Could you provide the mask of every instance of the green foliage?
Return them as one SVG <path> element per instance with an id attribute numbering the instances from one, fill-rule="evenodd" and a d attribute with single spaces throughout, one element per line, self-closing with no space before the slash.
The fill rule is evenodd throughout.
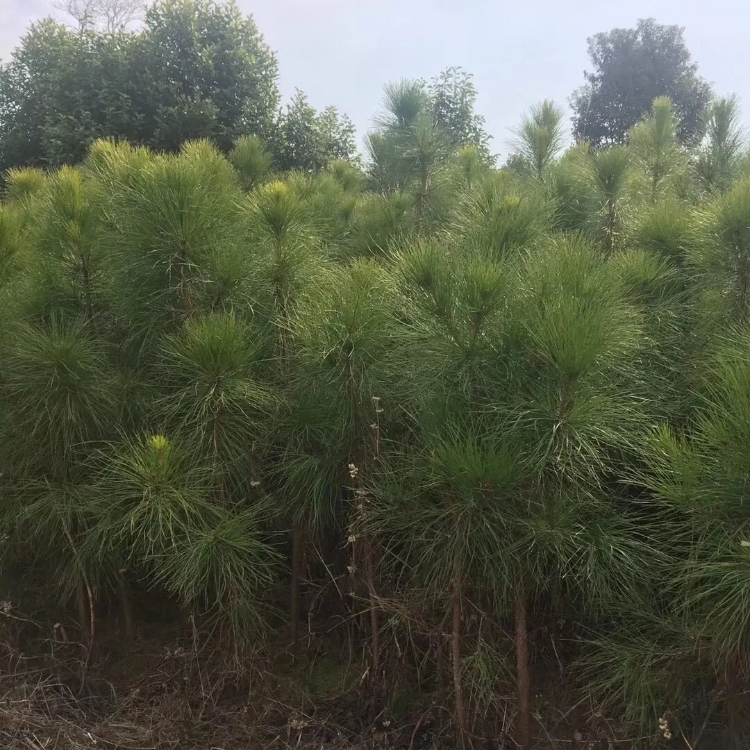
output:
<path id="1" fill-rule="evenodd" d="M 614 146 L 593 154 L 592 167 L 592 176 L 599 210 L 597 218 L 603 234 L 608 253 L 615 253 L 620 243 L 622 209 L 626 191 L 627 182 L 629 178 L 632 158 L 631 154 L 624 146 Z"/>
<path id="2" fill-rule="evenodd" d="M 640 480 L 653 492 L 653 502 L 674 519 L 682 533 L 672 544 L 681 556 L 672 573 L 675 587 L 673 611 L 690 626 L 700 646 L 703 674 L 714 678 L 727 693 L 726 713 L 733 741 L 742 742 L 741 718 L 731 696 L 738 680 L 745 679 L 744 662 L 747 646 L 746 600 L 747 596 L 747 520 L 743 497 L 748 463 L 746 444 L 748 397 L 747 331 L 743 329 L 730 337 L 710 359 L 701 389 L 701 410 L 688 429 L 681 433 L 664 426 L 655 431 L 644 447 L 644 459 L 647 469 Z"/>
<path id="3" fill-rule="evenodd" d="M 376 130 L 368 134 L 365 142 L 369 159 L 369 174 L 374 188 L 381 193 L 406 192 L 414 195 L 414 214 L 418 226 L 442 213 L 441 196 L 447 184 L 441 177 L 450 175 L 450 157 L 458 151 L 466 164 L 468 154 L 475 165 L 470 171 L 477 175 L 479 163 L 486 167 L 491 161 L 487 148 L 488 138 L 482 129 L 483 119 L 474 113 L 476 93 L 470 76 L 458 68 L 450 68 L 433 81 L 428 88 L 422 80 L 403 79 L 386 85 L 381 110 L 375 118 Z"/>
<path id="4" fill-rule="evenodd" d="M 384 254 L 396 247 L 403 238 L 408 235 L 413 226 L 412 212 L 413 208 L 413 199 L 403 193 L 397 192 L 389 195 L 368 195 L 357 204 L 353 217 L 352 238 L 352 251 L 359 255 L 373 255 Z"/>
<path id="5" fill-rule="evenodd" d="M 551 170 L 550 191 L 556 203 L 555 223 L 562 231 L 581 231 L 587 227 L 592 212 L 596 210 L 597 199 L 591 172 L 591 152 L 588 144 L 582 144 L 570 149 Z"/>
<path id="6" fill-rule="evenodd" d="M 684 204 L 672 199 L 660 202 L 640 214 L 630 236 L 630 240 L 634 246 L 664 257 L 679 265 L 685 262 L 687 253 L 693 242 L 694 237 L 691 213 Z"/>
<path id="7" fill-rule="evenodd" d="M 271 144 L 276 167 L 280 170 L 288 170 L 319 171 L 335 160 L 353 161 L 356 153 L 353 123 L 344 115 L 340 115 L 334 107 L 329 107 L 319 114 L 310 106 L 304 93 L 298 90 L 294 97 L 281 114 L 277 122 Z"/>
<path id="8" fill-rule="evenodd" d="M 453 148 L 472 145 L 482 156 L 485 161 L 490 161 L 488 146 L 490 138 L 484 130 L 485 118 L 475 113 L 477 94 L 471 75 L 459 67 L 449 67 L 432 80 L 428 88 L 431 109 L 434 120 L 440 129 L 446 132 Z"/>
<path id="9" fill-rule="evenodd" d="M 529 173 L 537 179 L 543 179 L 551 164 L 559 154 L 564 144 L 563 122 L 564 114 L 553 102 L 546 100 L 540 104 L 533 107 L 516 132 L 516 140 L 515 147 L 517 155 L 520 159 L 521 171 Z"/>
<path id="10" fill-rule="evenodd" d="M 518 151 L 500 171 L 491 166 L 471 78 L 452 68 L 430 83 L 406 80 L 387 86 L 363 171 L 355 157 L 350 124 L 332 109 L 316 112 L 301 94 L 277 113 L 274 63 L 253 25 L 232 6 L 165 0 L 153 7 L 138 34 L 71 33 L 48 22 L 35 27 L 2 75 L 7 86 L 34 43 L 64 59 L 109 45 L 143 64 L 180 65 L 148 115 L 133 107 L 135 137 L 102 126 L 94 143 L 85 118 L 71 116 L 46 143 L 47 154 L 7 173 L 0 215 L 0 524 L 7 557 L 58 594 L 62 622 L 74 598 L 89 651 L 112 594 L 125 612 L 130 577 L 191 619 L 194 641 L 232 659 L 234 679 L 244 691 L 250 653 L 270 655 L 286 635 L 278 605 L 291 571 L 293 648 L 325 649 L 330 664 L 337 639 L 364 657 L 339 670 L 347 690 L 364 674 L 377 706 L 384 694 L 413 696 L 413 710 L 450 705 L 445 686 L 452 679 L 456 733 L 468 741 L 492 735 L 510 710 L 509 681 L 517 681 L 519 734 L 560 671 L 570 695 L 654 745 L 660 717 L 697 748 L 705 718 L 686 720 L 697 684 L 710 698 L 710 715 L 743 745 L 741 696 L 750 684 L 746 489 L 750 468 L 750 368 L 749 362 L 750 183 L 743 178 L 742 143 L 732 99 L 711 105 L 703 142 L 685 146 L 680 101 L 657 97 L 628 124 L 627 141 L 604 149 L 581 143 L 562 153 L 562 113 L 546 100 L 520 125 Z M 636 34 L 657 38 L 661 32 L 646 22 Z M 609 41 L 641 45 L 625 32 Z M 332 681 L 317 693 L 336 700 Z M 211 666 L 207 648 L 195 665 Z"/>
<path id="11" fill-rule="evenodd" d="M 22 247 L 22 220 L 19 210 L 15 207 L 10 205 L 0 206 L 0 288 L 6 285 L 13 274 L 15 264 Z"/>
<path id="12" fill-rule="evenodd" d="M 678 122 L 675 116 L 671 100 L 667 97 L 661 97 L 654 100 L 650 116 L 632 128 L 627 139 L 635 156 L 636 163 L 648 177 L 650 198 L 652 202 L 686 166 L 685 155 L 679 144 L 677 136 Z"/>
<path id="13" fill-rule="evenodd" d="M 130 333 L 139 336 L 149 336 L 184 320 L 213 299 L 218 264 L 230 254 L 239 252 L 238 190 L 232 166 L 207 142 L 197 142 L 185 146 L 178 156 L 156 156 L 136 171 L 128 167 L 121 175 L 107 170 L 113 193 L 105 230 L 105 239 L 115 251 L 118 291 L 116 300 L 130 320 Z M 137 156 L 137 152 L 126 152 L 125 159 Z M 231 299 L 231 287 L 226 295 Z"/>
<path id="14" fill-rule="evenodd" d="M 227 157 L 237 172 L 243 188 L 248 191 L 260 184 L 269 176 L 272 164 L 272 157 L 266 150 L 261 140 L 256 136 L 246 136 L 236 141 Z"/>
<path id="15" fill-rule="evenodd" d="M 6 177 L 6 194 L 8 199 L 12 201 L 23 201 L 32 197 L 41 191 L 45 184 L 46 178 L 42 170 L 35 168 L 16 168 L 8 171 Z"/>
<path id="16" fill-rule="evenodd" d="M 585 73 L 586 84 L 573 94 L 571 103 L 574 111 L 574 135 L 578 141 L 586 140 L 596 146 L 623 144 L 626 140 L 628 131 L 648 113 L 656 97 L 670 97 L 679 118 L 678 135 L 683 143 L 692 143 L 701 135 L 701 119 L 711 97 L 711 88 L 699 75 L 683 39 L 684 30 L 677 26 L 659 25 L 654 19 L 638 20 L 636 29 L 617 29 L 588 38 L 588 49 L 593 71 Z"/>
<path id="17" fill-rule="evenodd" d="M 750 214 L 750 180 L 738 181 L 728 193 L 715 199 L 704 208 L 697 220 L 700 240 L 695 246 L 691 259 L 709 289 L 714 289 L 719 294 L 721 315 L 729 322 L 744 322 L 750 310 L 750 237 L 748 218 Z"/>
<path id="18" fill-rule="evenodd" d="M 741 157 L 746 143 L 745 135 L 740 123 L 740 114 L 738 101 L 735 96 L 713 101 L 704 113 L 703 131 L 704 135 L 695 160 L 695 170 L 702 187 L 707 191 L 725 192 L 739 174 Z"/>
<path id="19" fill-rule="evenodd" d="M 231 313 L 214 313 L 198 318 L 192 318 L 178 334 L 168 337 L 164 344 L 164 353 L 160 368 L 163 375 L 163 409 L 167 423 L 188 435 L 199 456 L 213 456 L 218 474 L 253 470 L 253 447 L 261 437 L 262 425 L 273 405 L 271 393 L 259 380 L 257 373 L 262 341 L 258 332 L 253 332 L 248 325 Z"/>
<path id="20" fill-rule="evenodd" d="M 163 582 L 167 590 L 187 606 L 199 603 L 213 618 L 228 621 L 235 643 L 250 644 L 267 628 L 268 607 L 262 604 L 261 594 L 274 578 L 274 567 L 279 562 L 273 548 L 264 541 L 259 529 L 263 518 L 257 509 L 238 515 L 228 515 L 219 519 L 215 526 L 192 535 L 159 565 L 158 579 Z"/>
<path id="21" fill-rule="evenodd" d="M 498 258 L 515 250 L 532 246 L 551 224 L 553 208 L 543 193 L 533 188 L 523 189 L 502 173 L 486 180 L 472 191 L 464 193 L 454 210 L 449 232 L 463 243 L 470 244 L 485 253 Z"/>
<path id="22" fill-rule="evenodd" d="M 102 345 L 84 321 L 54 317 L 42 324 L 18 323 L 5 349 L 2 370 L 7 421 L 3 429 L 6 458 L 13 470 L 28 473 L 36 480 L 69 481 L 77 463 L 86 449 L 86 444 L 111 434 L 112 419 L 117 411 L 115 382 Z"/>

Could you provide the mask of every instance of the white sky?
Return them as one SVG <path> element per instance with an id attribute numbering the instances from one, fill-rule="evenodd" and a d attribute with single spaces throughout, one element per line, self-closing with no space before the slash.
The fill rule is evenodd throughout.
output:
<path id="1" fill-rule="evenodd" d="M 313 105 L 320 108 L 332 103 L 351 116 L 361 135 L 369 126 L 386 81 L 404 77 L 432 77 L 447 66 L 458 65 L 473 73 L 479 93 L 478 109 L 486 118 L 488 131 L 494 136 L 493 151 L 505 152 L 510 130 L 529 106 L 547 97 L 565 105 L 570 94 L 583 80 L 582 72 L 587 66 L 586 37 L 619 26 L 633 26 L 638 18 L 654 17 L 658 22 L 685 26 L 687 42 L 700 71 L 721 94 L 737 93 L 745 104 L 746 120 L 750 120 L 750 8 L 749 0 L 570 0 L 566 3 L 550 0 L 511 1 L 507 0 L 237 0 L 242 10 L 252 14 L 279 61 L 283 94 L 290 95 L 298 87 L 307 93 Z M 51 13 L 52 0 L 0 0 L 0 58 L 6 59 L 30 21 Z"/>

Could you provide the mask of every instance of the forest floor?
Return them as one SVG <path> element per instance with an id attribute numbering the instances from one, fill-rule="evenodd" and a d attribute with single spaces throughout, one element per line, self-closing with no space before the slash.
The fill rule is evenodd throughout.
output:
<path id="1" fill-rule="evenodd" d="M 0 605 L 0 748 L 5 750 L 329 750 L 452 750 L 457 747 L 451 719 L 450 685 L 439 691 L 444 698 L 412 692 L 389 696 L 387 709 L 379 710 L 370 698 L 365 650 L 357 651 L 347 639 L 308 638 L 295 653 L 289 646 L 289 633 L 279 632 L 277 648 L 266 644 L 261 654 L 240 660 L 225 647 L 211 646 L 211 639 L 194 640 L 178 619 L 161 616 L 139 621 L 137 636 L 127 643 L 116 620 L 104 617 L 97 621 L 96 644 L 88 660 L 81 635 L 72 624 L 54 624 L 48 613 L 27 617 L 4 603 Z M 558 688 L 556 694 L 535 695 L 534 720 L 537 750 L 631 750 L 640 744 L 622 740 L 622 734 L 591 707 L 578 704 Z M 491 724 L 473 723 L 470 750 L 517 750 L 513 738 L 513 693 L 498 697 Z"/>
<path id="2" fill-rule="evenodd" d="M 448 705 L 421 707 L 407 716 L 401 712 L 392 719 L 374 718 L 365 685 L 346 672 L 346 667 L 322 656 L 314 670 L 297 669 L 294 675 L 283 678 L 265 672 L 262 659 L 253 667 L 258 673 L 244 675 L 242 692 L 237 687 L 237 672 L 222 656 L 202 654 L 198 657 L 183 650 L 168 647 L 166 638 L 161 648 L 139 642 L 127 647 L 118 642 L 101 641 L 88 668 L 82 659 L 63 654 L 31 657 L 8 653 L 0 670 L 0 747 L 10 750 L 341 750 L 448 750 L 456 747 Z M 537 740 L 534 747 L 543 750 L 617 750 L 634 747 L 632 743 L 614 743 L 600 732 L 576 732 L 565 711 L 557 710 L 544 717 L 536 715 Z M 490 738 L 476 737 L 470 746 L 475 750 L 517 750 L 511 733 L 498 726 Z M 512 713 L 504 718 L 511 730 Z M 77 647 L 71 643 L 58 651 Z"/>

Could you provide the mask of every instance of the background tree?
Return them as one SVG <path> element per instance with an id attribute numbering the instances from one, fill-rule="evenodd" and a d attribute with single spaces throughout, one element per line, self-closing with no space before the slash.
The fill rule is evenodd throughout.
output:
<path id="1" fill-rule="evenodd" d="M 654 19 L 638 20 L 636 29 L 615 29 L 610 32 L 597 34 L 588 40 L 588 49 L 593 71 L 585 73 L 586 83 L 572 95 L 574 135 L 577 140 L 585 140 L 597 146 L 625 143 L 628 132 L 650 109 L 655 97 L 670 96 L 680 120 L 678 131 L 681 142 L 692 142 L 700 136 L 702 115 L 711 97 L 711 88 L 699 75 L 684 40 L 684 30 L 677 26 L 659 25 Z"/>
<path id="2" fill-rule="evenodd" d="M 447 163 L 452 151 L 450 135 L 437 121 L 430 97 L 423 81 L 410 79 L 403 80 L 385 85 L 382 109 L 376 117 L 377 130 L 368 136 L 367 144 L 371 161 L 370 172 L 373 179 L 384 192 L 402 190 L 413 195 L 415 200 L 415 217 L 418 225 L 425 218 L 428 202 L 436 183 L 434 179 L 438 171 Z"/>
<path id="3" fill-rule="evenodd" d="M 486 160 L 490 161 L 489 146 L 490 137 L 484 129 L 485 119 L 475 111 L 477 94 L 472 75 L 459 67 L 449 67 L 433 79 L 427 89 L 435 123 L 446 133 L 453 148 L 472 145 L 477 148 Z"/>
<path id="4" fill-rule="evenodd" d="M 350 161 L 354 159 L 356 154 L 355 131 L 354 126 L 346 115 L 340 115 L 335 107 L 329 107 L 319 114 L 309 103 L 305 94 L 298 90 L 290 103 L 279 113 L 270 142 L 275 165 L 281 171 L 296 169 L 304 171 L 321 171 L 330 161 L 341 160 Z"/>
<path id="5" fill-rule="evenodd" d="M 146 15 L 141 38 L 144 50 L 144 67 L 142 74 L 146 81 L 154 81 L 147 91 L 147 106 L 144 112 L 144 139 L 147 143 L 169 112 L 186 100 L 199 102 L 208 101 L 216 108 L 216 131 L 204 134 L 213 137 L 222 149 L 228 149 L 236 138 L 247 133 L 267 136 L 272 125 L 279 98 L 277 87 L 277 62 L 251 17 L 244 16 L 234 2 L 221 4 L 211 0 L 163 0 L 150 8 Z M 194 133 L 189 137 L 200 137 L 200 133 Z"/>
<path id="6" fill-rule="evenodd" d="M 175 151 L 185 139 L 210 137 L 225 151 L 240 135 L 253 134 L 268 138 L 277 113 L 278 100 L 276 60 L 250 17 L 244 17 L 235 5 L 203 0 L 163 0 L 150 8 L 138 33 L 109 33 L 87 28 L 77 32 L 48 18 L 32 26 L 6 64 L 0 67 L 0 169 L 38 164 L 55 166 L 79 162 L 95 139 L 109 137 Z"/>
<path id="7" fill-rule="evenodd" d="M 103 136 L 146 145 L 154 149 L 176 153 L 185 141 L 208 138 L 227 153 L 238 139 L 253 135 L 273 154 L 275 168 L 319 171 L 333 160 L 356 160 L 355 126 L 332 106 L 317 113 L 301 92 L 280 112 L 276 60 L 251 17 L 244 17 L 235 4 L 203 0 L 161 0 L 150 7 L 138 32 L 124 32 L 127 21 L 137 9 L 135 0 L 71 0 L 65 7 L 79 22 L 76 31 L 49 19 L 32 26 L 8 64 L 0 67 L 0 169 L 32 165 L 56 166 L 81 162 L 91 142 Z"/>
<path id="8" fill-rule="evenodd" d="M 79 34 L 47 18 L 31 27 L 7 64 L 0 67 L 0 168 L 40 165 L 56 166 L 81 161 L 93 139 L 107 135 L 138 141 L 141 137 L 139 105 L 135 100 L 133 72 L 134 50 L 133 39 L 126 36 L 107 36 L 89 32 Z"/>

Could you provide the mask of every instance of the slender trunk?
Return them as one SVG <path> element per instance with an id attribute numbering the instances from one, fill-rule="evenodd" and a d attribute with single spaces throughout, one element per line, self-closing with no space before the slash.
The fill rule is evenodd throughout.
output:
<path id="1" fill-rule="evenodd" d="M 79 583 L 79 589 L 77 600 L 81 629 L 88 635 L 87 652 L 86 662 L 84 666 L 84 675 L 89 662 L 95 639 L 95 608 L 94 592 L 84 568 L 80 561 L 73 537 L 67 527 L 63 527 L 73 555 L 79 569 L 80 576 Z M 83 587 L 85 587 L 86 598 L 88 601 L 88 619 L 86 616 L 85 600 L 83 594 Z"/>
<path id="2" fill-rule="evenodd" d="M 528 644 L 527 605 L 522 586 L 519 586 L 516 599 L 515 625 L 516 633 L 517 693 L 518 727 L 518 740 L 522 750 L 528 750 L 531 745 L 530 682 Z"/>
<path id="3" fill-rule="evenodd" d="M 90 271 L 86 259 L 84 258 L 81 265 L 85 309 L 87 318 L 90 323 L 93 322 L 94 312 L 90 284 Z"/>
<path id="4" fill-rule="evenodd" d="M 188 261 L 184 249 L 181 249 L 177 258 L 180 269 L 180 279 L 179 286 L 184 306 L 186 317 L 190 317 L 194 311 L 194 305 L 190 281 L 186 273 L 186 268 Z"/>
<path id="5" fill-rule="evenodd" d="M 292 531 L 292 543 L 291 576 L 289 595 L 289 610 L 292 648 L 296 650 L 299 646 L 300 600 L 300 582 L 302 574 L 302 562 L 303 528 L 299 521 L 294 521 Z M 287 295 L 282 281 L 277 281 L 274 288 L 274 298 L 273 302 L 276 320 L 276 339 L 275 343 L 277 362 L 277 373 L 281 383 L 286 383 L 288 376 L 290 348 L 286 333 L 287 312 L 288 306 Z M 277 237 L 274 246 L 274 259 L 277 269 L 282 266 L 283 245 L 281 237 Z"/>
<path id="6" fill-rule="evenodd" d="M 652 179 L 652 193 L 651 197 L 652 203 L 656 203 L 658 186 L 660 180 L 658 176 L 654 175 Z"/>
<path id="7" fill-rule="evenodd" d="M 456 720 L 459 738 L 459 745 L 463 747 L 466 731 L 466 710 L 463 696 L 461 666 L 461 631 L 462 585 L 461 576 L 457 574 L 454 578 L 452 596 L 452 618 L 451 649 Z"/>
<path id="8" fill-rule="evenodd" d="M 609 246 L 608 249 L 610 255 L 613 255 L 616 249 L 617 241 L 617 229 L 616 225 L 617 221 L 616 204 L 614 199 L 609 199 L 607 202 L 608 216 L 607 220 L 608 224 L 607 228 L 608 242 Z"/>
<path id="9" fill-rule="evenodd" d="M 354 493 L 354 507 L 350 517 L 350 527 L 354 533 L 353 554 L 358 547 L 363 567 L 364 581 L 367 592 L 372 649 L 371 673 L 373 690 L 377 693 L 380 667 L 380 649 L 379 626 L 376 605 L 377 601 L 373 560 L 373 544 L 369 534 L 361 533 L 366 514 L 367 490 L 363 489 L 362 470 L 366 453 L 367 439 L 362 426 L 364 419 L 357 384 L 357 376 L 350 357 L 348 362 L 346 387 L 351 413 L 350 453 L 352 457 L 348 467 Z M 379 427 L 374 430 L 373 457 L 377 461 L 378 453 Z M 376 425 L 379 424 L 379 398 L 372 401 L 375 408 Z M 352 566 L 357 571 L 356 560 Z"/>
<path id="10" fill-rule="evenodd" d="M 295 522 L 293 526 L 292 539 L 292 556 L 290 598 L 290 613 L 292 637 L 292 643 L 294 648 L 298 648 L 299 632 L 300 608 L 300 593 L 299 588 L 301 576 L 302 562 L 302 554 L 303 532 L 302 526 L 299 522 Z"/>
<path id="11" fill-rule="evenodd" d="M 129 642 L 132 641 L 134 636 L 134 622 L 132 606 L 132 600 L 130 592 L 130 586 L 126 576 L 126 568 L 120 566 L 117 571 L 118 581 L 118 593 L 121 613 L 123 620 L 125 641 Z"/>
<path id="12" fill-rule="evenodd" d="M 82 578 L 79 578 L 76 590 L 76 605 L 77 617 L 80 628 L 86 642 L 90 642 L 90 632 L 89 613 L 85 586 Z"/>
<path id="13" fill-rule="evenodd" d="M 372 670 L 373 680 L 376 687 L 379 683 L 380 661 L 380 648 L 379 629 L 376 594 L 375 577 L 375 568 L 373 558 L 373 545 L 370 538 L 366 536 L 365 543 L 365 572 L 370 614 L 370 626 L 372 642 L 372 662 L 371 666 Z"/>
<path id="14" fill-rule="evenodd" d="M 562 583 L 560 575 L 556 572 L 552 577 L 550 592 L 550 605 L 553 618 L 556 618 L 560 613 L 562 597 Z"/>
<path id="15" fill-rule="evenodd" d="M 220 452 L 222 435 L 221 410 L 221 401 L 217 400 L 213 413 L 211 429 L 212 429 L 212 437 L 214 457 L 214 495 L 217 502 L 221 503 L 224 499 L 224 479 L 222 472 L 220 457 Z M 221 394 L 221 380 L 219 378 L 216 384 L 216 392 Z"/>
<path id="16" fill-rule="evenodd" d="M 743 688 L 743 682 L 738 660 L 727 666 L 725 674 L 727 701 L 728 726 L 729 740 L 728 746 L 729 750 L 745 750 L 748 746 L 746 742 L 744 721 L 743 716 L 746 709 L 746 699 Z"/>
<path id="17" fill-rule="evenodd" d="M 428 170 L 423 168 L 420 175 L 420 182 L 416 206 L 416 211 L 417 227 L 421 226 L 421 224 L 424 212 L 424 205 L 426 197 L 429 177 Z"/>

